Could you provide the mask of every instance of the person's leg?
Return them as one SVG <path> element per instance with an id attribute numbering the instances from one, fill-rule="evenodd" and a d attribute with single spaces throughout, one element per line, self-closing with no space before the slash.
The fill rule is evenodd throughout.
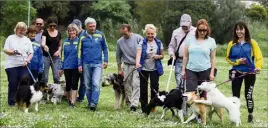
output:
<path id="1" fill-rule="evenodd" d="M 128 84 L 130 84 L 132 88 L 131 99 L 131 106 L 137 108 L 139 103 L 140 93 L 140 78 L 139 74 L 137 70 L 135 70 L 131 76 L 133 77 L 129 79 L 131 79 L 131 83 Z M 131 66 L 131 71 L 135 69 L 135 66 Z"/>
<path id="2" fill-rule="evenodd" d="M 248 117 L 248 122 L 252 122 L 253 120 L 253 111 L 254 107 L 253 94 L 254 85 L 256 80 L 256 75 L 254 74 L 250 74 L 246 76 L 245 77 L 245 97 L 247 102 L 248 114 L 249 114 Z"/>
<path id="3" fill-rule="evenodd" d="M 153 99 L 156 95 L 159 89 L 159 76 L 157 70 L 150 72 L 150 85 L 151 95 L 151 99 Z"/>
<path id="4" fill-rule="evenodd" d="M 207 69 L 207 70 L 196 73 L 198 74 L 198 85 L 201 85 L 202 82 L 210 81 L 210 73 L 211 69 Z M 202 97 L 206 98 L 206 92 L 204 91 L 202 91 L 200 95 L 200 97 Z"/>
<path id="5" fill-rule="evenodd" d="M 91 104 L 92 102 L 91 107 L 94 107 L 95 110 L 98 104 L 100 92 L 100 84 L 102 76 L 102 64 L 94 64 L 92 74 L 92 88 L 93 86 L 92 91 L 91 102 Z"/>
<path id="6" fill-rule="evenodd" d="M 19 73 L 17 68 L 19 67 L 13 67 L 15 68 L 11 68 L 5 69 L 7 75 L 8 83 L 8 105 L 10 106 L 14 106 L 15 104 L 14 98 L 19 82 L 19 81 L 18 77 Z"/>
<path id="7" fill-rule="evenodd" d="M 71 96 L 70 100 L 71 98 L 71 102 L 74 106 L 74 104 L 76 100 L 78 85 L 79 77 L 79 73 L 77 69 L 72 69 L 72 83 L 71 92 Z"/>
<path id="8" fill-rule="evenodd" d="M 66 96 L 68 100 L 69 105 L 70 105 L 71 97 L 70 99 L 70 94 L 72 83 L 72 77 L 71 70 L 69 69 L 64 69 L 64 74 L 66 85 L 66 90 L 65 90 L 67 94 Z"/>
<path id="9" fill-rule="evenodd" d="M 244 78 L 237 78 L 233 80 L 232 83 L 232 92 L 233 96 L 240 98 L 240 92 L 242 84 Z M 235 77 L 237 77 L 241 75 L 243 74 L 241 74 L 237 72 L 236 71 Z"/>
<path id="10" fill-rule="evenodd" d="M 88 107 L 90 107 L 91 101 L 92 92 L 92 88 L 91 84 L 92 82 L 92 78 L 90 77 L 92 77 L 91 73 L 92 73 L 91 65 L 89 64 L 83 64 L 83 72 L 84 80 L 86 88 L 86 94 L 88 102 Z"/>
<path id="11" fill-rule="evenodd" d="M 129 73 L 131 73 L 130 65 L 124 64 L 123 66 L 124 78 L 125 83 L 124 81 L 125 96 L 126 105 L 129 107 L 131 107 L 131 103 L 132 89 L 131 77 L 134 75 Z"/>
<path id="12" fill-rule="evenodd" d="M 148 102 L 148 81 L 149 73 L 146 71 L 142 70 L 139 74 L 140 76 L 140 96 L 141 108 L 143 112 L 146 112 L 146 108 L 145 107 L 147 106 Z"/>
<path id="13" fill-rule="evenodd" d="M 47 83 L 48 81 L 49 69 L 51 62 L 49 58 L 50 57 L 43 56 L 43 60 L 44 64 L 43 67 L 44 65 L 44 70 L 42 76 L 42 80 L 40 81 Z"/>
<path id="14" fill-rule="evenodd" d="M 182 60 L 181 59 L 177 59 L 177 61 L 175 63 L 175 76 L 177 87 L 178 89 L 181 82 L 181 78 L 182 66 Z"/>
<path id="15" fill-rule="evenodd" d="M 59 57 L 55 57 L 53 56 L 52 58 L 53 62 L 52 63 L 54 64 L 51 64 L 52 71 L 53 73 L 53 77 L 54 83 L 59 83 L 60 81 L 59 72 L 60 58 Z"/>
<path id="16" fill-rule="evenodd" d="M 196 72 L 186 69 L 186 92 L 189 92 L 196 91 L 198 84 L 198 74 Z"/>
<path id="17" fill-rule="evenodd" d="M 82 102 L 84 99 L 84 97 L 86 92 L 86 88 L 84 80 L 83 73 L 79 73 L 80 79 L 80 84 L 78 92 L 78 96 L 79 95 L 77 99 L 78 102 Z"/>

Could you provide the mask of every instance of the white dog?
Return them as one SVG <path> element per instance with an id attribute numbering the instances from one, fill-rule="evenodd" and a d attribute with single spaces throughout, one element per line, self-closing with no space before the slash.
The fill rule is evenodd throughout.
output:
<path id="1" fill-rule="evenodd" d="M 240 102 L 239 98 L 235 97 L 226 98 L 219 90 L 220 89 L 216 88 L 216 84 L 212 82 L 203 82 L 202 84 L 198 86 L 198 89 L 202 90 L 207 92 L 207 100 L 195 100 L 195 103 L 200 103 L 208 105 L 212 105 L 214 107 L 219 108 L 223 108 L 227 109 L 227 110 L 229 114 L 230 121 L 235 123 L 237 127 L 238 126 L 241 125 L 240 112 Z"/>
<path id="2" fill-rule="evenodd" d="M 57 104 L 59 101 L 60 103 L 64 94 L 64 90 L 62 86 L 60 85 L 62 84 L 51 84 L 50 88 L 52 89 L 52 96 L 51 101 L 53 104 Z"/>

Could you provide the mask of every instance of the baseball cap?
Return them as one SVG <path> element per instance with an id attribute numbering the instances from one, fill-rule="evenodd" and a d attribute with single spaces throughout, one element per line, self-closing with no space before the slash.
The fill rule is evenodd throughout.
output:
<path id="1" fill-rule="evenodd" d="M 191 21 L 191 16 L 187 14 L 183 14 L 181 17 L 180 22 L 180 26 L 189 26 L 191 24 L 192 20 Z"/>
<path id="2" fill-rule="evenodd" d="M 77 25 L 79 27 L 83 26 L 82 25 L 81 21 L 78 19 L 74 19 L 72 22 L 72 23 Z"/>

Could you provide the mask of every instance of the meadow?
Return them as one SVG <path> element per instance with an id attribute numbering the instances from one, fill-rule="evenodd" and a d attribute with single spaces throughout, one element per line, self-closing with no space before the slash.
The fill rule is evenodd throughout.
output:
<path id="1" fill-rule="evenodd" d="M 75 108 L 69 108 L 67 102 L 63 102 L 57 105 L 51 103 L 39 105 L 39 112 L 35 112 L 33 106 L 30 109 L 28 114 L 27 114 L 15 107 L 10 108 L 7 104 L 7 83 L 8 85 L 6 74 L 3 66 L 4 64 L 4 54 L 1 54 L 1 93 L 1 104 L 0 127 L 200 127 L 203 125 L 198 124 L 194 121 L 188 124 L 182 124 L 177 118 L 171 119 L 171 113 L 169 110 L 164 120 L 160 119 L 162 108 L 158 107 L 154 113 L 152 113 L 148 116 L 142 115 L 140 108 L 136 112 L 132 112 L 126 107 L 116 111 L 114 108 L 114 93 L 112 87 L 101 87 L 101 93 L 98 108 L 96 112 L 89 111 L 87 108 L 87 102 L 86 98 L 82 103 L 77 103 Z M 241 103 L 242 101 L 241 111 L 242 127 L 268 127 L 268 106 L 267 99 L 268 95 L 267 82 L 268 78 L 267 69 L 268 58 L 265 58 L 265 62 L 264 69 L 257 76 L 257 80 L 255 85 L 254 94 L 255 107 L 254 110 L 254 124 L 247 123 L 247 109 L 244 94 L 244 86 L 242 86 L 241 95 Z M 228 71 L 231 67 L 225 60 L 223 57 L 217 57 L 217 64 L 218 74 L 215 82 L 220 83 L 228 79 Z M 213 116 L 212 121 L 208 121 L 207 127 L 234 127 L 234 125 L 230 123 L 226 111 L 224 111 L 224 122 L 222 124 L 216 115 Z M 102 72 L 104 76 L 110 73 L 117 72 L 117 65 L 115 59 L 115 53 L 110 51 L 109 56 L 110 59 L 108 68 Z M 163 61 L 165 69 L 165 74 L 160 77 L 160 90 L 164 90 L 166 87 L 169 71 L 169 67 L 167 65 L 168 56 L 166 55 Z M 219 88 L 225 96 L 231 96 L 231 83 L 220 85 Z M 171 83 L 169 90 L 176 87 L 174 76 L 174 70 L 173 73 Z M 50 75 L 49 81 L 52 82 L 52 75 Z"/>

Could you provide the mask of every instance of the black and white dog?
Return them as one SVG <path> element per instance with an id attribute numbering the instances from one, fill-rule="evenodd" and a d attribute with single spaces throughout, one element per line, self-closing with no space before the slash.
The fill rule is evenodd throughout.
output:
<path id="1" fill-rule="evenodd" d="M 183 112 L 182 107 L 183 101 L 183 97 L 182 93 L 180 89 L 172 89 L 168 94 L 166 91 L 162 91 L 158 92 L 156 97 L 150 100 L 150 103 L 148 104 L 146 112 L 148 116 L 150 114 L 151 110 L 157 106 L 163 106 L 163 110 L 161 118 L 162 119 L 164 118 L 166 111 L 166 110 L 170 109 L 172 113 L 172 117 L 176 116 L 175 115 L 175 113 L 173 109 L 176 109 L 178 115 L 182 123 L 183 122 L 184 122 Z"/>
<path id="2" fill-rule="evenodd" d="M 35 111 L 38 111 L 38 102 L 42 99 L 43 95 L 43 94 L 41 90 L 46 86 L 40 82 L 37 82 L 32 85 L 30 85 L 30 77 L 28 75 L 24 75 L 20 81 L 20 83 L 17 91 L 15 95 L 15 100 L 18 106 L 19 107 L 23 107 L 25 113 L 28 113 L 29 106 L 34 103 L 35 103 Z"/>
<path id="3" fill-rule="evenodd" d="M 120 109 L 120 107 L 122 107 L 125 101 L 125 91 L 123 83 L 124 78 L 121 74 L 117 74 L 113 73 L 114 74 L 110 74 L 104 77 L 102 83 L 102 87 L 103 87 L 107 86 L 112 85 L 115 93 L 115 107 L 116 109 Z M 119 104 L 120 100 L 121 97 L 121 104 Z"/>

